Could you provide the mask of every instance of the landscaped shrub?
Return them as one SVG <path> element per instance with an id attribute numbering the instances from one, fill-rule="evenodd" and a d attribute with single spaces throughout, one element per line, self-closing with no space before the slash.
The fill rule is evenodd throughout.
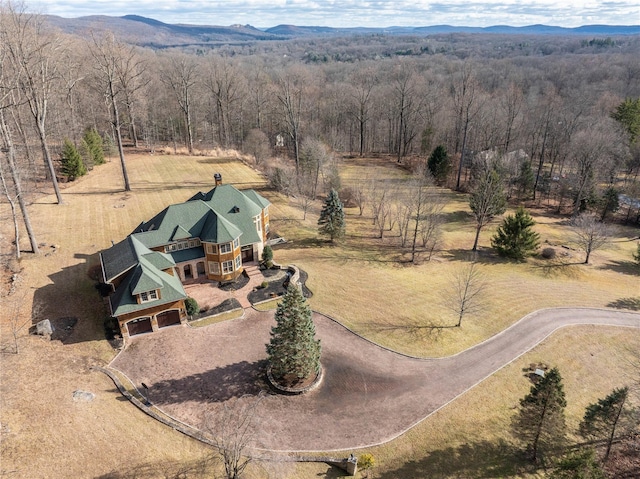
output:
<path id="1" fill-rule="evenodd" d="M 541 255 L 543 258 L 547 259 L 551 259 L 555 258 L 556 254 L 556 250 L 551 247 L 547 247 L 542 250 Z"/>
<path id="2" fill-rule="evenodd" d="M 273 258 L 273 251 L 271 247 L 272 246 L 266 245 L 263 250 L 262 255 L 262 260 L 265 264 L 270 263 L 272 262 Z M 269 267 L 271 266 L 266 266 Z"/>
<path id="3" fill-rule="evenodd" d="M 263 289 L 268 287 L 268 283 L 267 281 L 263 281 L 259 287 Z"/>
<path id="4" fill-rule="evenodd" d="M 357 464 L 358 464 L 358 468 L 362 470 L 366 470 L 373 467 L 375 464 L 375 460 L 373 455 L 368 453 L 366 453 L 359 456 Z"/>
<path id="5" fill-rule="evenodd" d="M 200 309 L 198 304 L 196 300 L 192 297 L 188 297 L 185 301 L 185 305 L 186 311 L 189 316 L 192 316 L 199 313 Z"/>

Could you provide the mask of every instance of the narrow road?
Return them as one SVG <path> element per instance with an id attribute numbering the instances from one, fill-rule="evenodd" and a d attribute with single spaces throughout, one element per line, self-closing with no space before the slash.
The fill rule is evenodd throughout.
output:
<path id="1" fill-rule="evenodd" d="M 314 312 L 317 335 L 322 340 L 325 379 L 319 388 L 302 396 L 268 395 L 259 405 L 260 428 L 254 446 L 275 451 L 324 451 L 364 447 L 392 440 L 495 372 L 534 347 L 559 328 L 572 325 L 606 325 L 633 328 L 640 329 L 640 314 L 613 310 L 561 308 L 541 310 L 528 315 L 507 329 L 477 346 L 450 357 L 434 359 L 411 358 L 380 347 L 356 335 L 326 316 Z M 203 328 L 173 327 L 156 333 L 133 338 L 130 345 L 110 365 L 124 372 L 137 384 L 144 382 L 148 385 L 155 404 L 170 415 L 195 426 L 201 426 L 203 410 L 219 408 L 226 401 L 257 393 L 266 388 L 263 378 L 265 350 L 273 320 L 273 312 L 263 313 L 248 309 L 244 318 Z"/>

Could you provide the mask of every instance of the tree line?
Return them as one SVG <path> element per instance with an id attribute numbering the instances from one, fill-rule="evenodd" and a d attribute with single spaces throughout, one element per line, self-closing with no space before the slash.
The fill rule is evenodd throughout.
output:
<path id="1" fill-rule="evenodd" d="M 439 171 L 441 183 L 460 189 L 468 189 L 477 163 L 499 160 L 508 194 L 551 201 L 561 210 L 567 207 L 583 209 L 601 201 L 607 188 L 637 199 L 640 162 L 637 134 L 640 64 L 633 36 L 622 50 L 570 48 L 551 55 L 522 47 L 522 54 L 497 55 L 488 53 L 494 37 L 476 37 L 483 48 L 460 52 L 453 37 L 424 38 L 425 45 L 437 41 L 448 46 L 443 51 L 422 55 L 383 56 L 347 61 L 310 62 L 293 42 L 271 42 L 258 48 L 228 48 L 194 51 L 173 49 L 155 50 L 133 46 L 111 34 L 68 35 L 54 29 L 24 4 L 4 1 L 0 3 L 0 128 L 2 138 L 3 195 L 27 214 L 22 206 L 30 180 L 48 178 L 59 202 L 64 201 L 57 184 L 59 176 L 74 177 L 63 170 L 60 159 L 69 155 L 69 143 L 82 152 L 85 132 L 95 131 L 120 159 L 124 190 L 131 188 L 126 166 L 126 145 L 153 151 L 164 147 L 189 154 L 214 149 L 237 149 L 253 156 L 257 164 L 277 156 L 297 172 L 296 190 L 305 190 L 309 198 L 318 192 L 319 178 L 327 178 L 326 191 L 338 187 L 336 174 L 325 174 L 320 164 L 332 166 L 325 151 L 357 156 L 390 155 L 399 163 L 423 162 L 439 148 L 448 152 L 450 167 Z M 367 43 L 362 39 L 306 40 L 320 50 Z M 628 204 L 628 219 L 638 221 L 640 209 Z"/>

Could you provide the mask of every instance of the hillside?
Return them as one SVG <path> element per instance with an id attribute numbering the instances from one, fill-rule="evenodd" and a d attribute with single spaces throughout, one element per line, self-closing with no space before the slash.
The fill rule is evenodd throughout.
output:
<path id="1" fill-rule="evenodd" d="M 574 28 L 567 28 L 543 25 L 535 25 L 520 27 L 504 26 L 474 27 L 443 25 L 415 27 L 406 27 L 400 26 L 373 28 L 336 28 L 320 26 L 301 26 L 282 24 L 263 31 L 250 25 L 233 25 L 229 26 L 170 24 L 149 18 L 135 15 L 116 17 L 100 15 L 70 18 L 48 15 L 46 19 L 48 23 L 67 33 L 86 36 L 91 32 L 96 33 L 107 31 L 113 32 L 130 43 L 155 48 L 164 48 L 182 46 L 212 46 L 231 43 L 251 43 L 259 41 L 317 37 L 343 37 L 369 35 L 402 36 L 423 36 L 451 33 L 512 34 L 570 36 L 615 36 L 640 34 L 640 26 L 587 25 Z"/>

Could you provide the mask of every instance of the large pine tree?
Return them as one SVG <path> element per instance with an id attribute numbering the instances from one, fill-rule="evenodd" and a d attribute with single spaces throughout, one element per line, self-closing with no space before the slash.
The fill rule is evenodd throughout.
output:
<path id="1" fill-rule="evenodd" d="M 266 345 L 268 361 L 273 378 L 280 383 L 288 386 L 317 374 L 320 370 L 320 359 L 321 351 L 320 340 L 315 340 L 315 328 L 312 318 L 312 313 L 300 289 L 294 285 L 290 285 L 282 300 L 278 305 L 275 315 L 277 325 L 271 329 L 271 342 Z"/>
<path id="2" fill-rule="evenodd" d="M 519 207 L 515 214 L 506 216 L 491 241 L 492 247 L 494 247 L 500 255 L 520 261 L 535 253 L 539 245 L 539 234 L 533 231 L 533 227 L 535 222 L 527 211 L 523 207 Z"/>
<path id="3" fill-rule="evenodd" d="M 514 434 L 525 443 L 533 461 L 537 461 L 542 453 L 553 452 L 564 443 L 566 435 L 566 427 L 564 411 L 566 403 L 561 377 L 557 367 L 546 372 L 545 376 L 532 386 L 529 394 L 520 400 L 520 409 L 518 415 L 514 417 L 512 425 Z"/>
<path id="4" fill-rule="evenodd" d="M 318 219 L 319 233 L 330 237 L 331 241 L 344 237 L 345 233 L 345 217 L 342 203 L 339 198 L 338 194 L 335 189 L 332 189 L 324 204 L 323 208 Z"/>
<path id="5" fill-rule="evenodd" d="M 615 390 L 604 399 L 599 399 L 597 403 L 590 404 L 587 408 L 583 419 L 579 427 L 580 434 L 584 437 L 593 440 L 603 440 L 607 446 L 603 460 L 607 461 L 615 438 L 618 427 L 627 418 L 624 409 L 628 394 L 628 388 L 624 387 Z"/>

